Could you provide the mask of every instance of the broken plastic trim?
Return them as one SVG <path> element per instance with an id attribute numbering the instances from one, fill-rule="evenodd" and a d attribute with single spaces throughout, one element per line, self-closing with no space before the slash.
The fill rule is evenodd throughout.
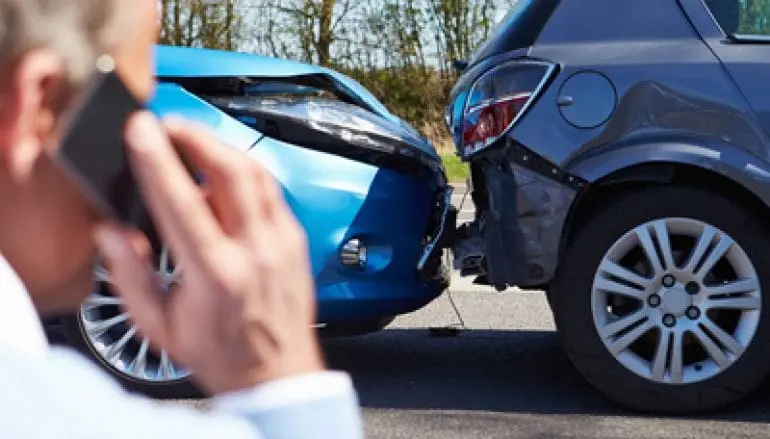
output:
<path id="1" fill-rule="evenodd" d="M 478 219 L 459 233 L 462 237 L 455 242 L 456 267 L 461 269 L 468 275 L 477 275 L 492 286 L 507 286 L 536 287 L 551 282 L 559 259 L 562 232 L 571 206 L 579 191 L 585 187 L 585 182 L 562 172 L 525 148 L 509 143 L 508 147 L 488 151 L 473 161 L 474 179 L 474 199 L 478 197 L 477 209 Z"/>

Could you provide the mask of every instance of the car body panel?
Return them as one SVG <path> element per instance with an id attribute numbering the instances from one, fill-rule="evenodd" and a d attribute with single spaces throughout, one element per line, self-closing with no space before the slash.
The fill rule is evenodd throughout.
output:
<path id="1" fill-rule="evenodd" d="M 690 0 L 682 0 L 682 5 L 696 30 L 702 38 L 720 60 L 729 74 L 732 78 L 753 110 L 766 135 L 770 135 L 770 98 L 768 98 L 767 80 L 770 76 L 770 40 L 751 42 L 742 42 L 728 38 L 724 32 L 737 30 L 740 19 L 737 1 L 730 5 L 731 2 L 713 0 L 711 12 L 703 3 Z M 716 12 L 720 14 L 719 20 L 722 25 L 716 21 L 712 12 Z M 723 7 L 718 11 L 713 11 L 716 6 Z M 728 6 L 733 6 L 736 10 L 731 10 Z"/>
<path id="2" fill-rule="evenodd" d="M 206 102 L 175 84 L 165 83 L 159 83 L 156 87 L 155 94 L 149 105 L 150 109 L 160 117 L 181 116 L 206 126 L 215 132 L 220 140 L 238 149 L 245 151 L 249 149 L 264 136 L 258 131 L 246 126 L 228 115 L 214 109 Z"/>
<path id="3" fill-rule="evenodd" d="M 156 74 L 159 78 L 168 77 L 242 77 L 285 78 L 318 75 L 327 76 L 345 93 L 357 98 L 370 109 L 382 117 L 403 123 L 401 119 L 391 113 L 375 96 L 359 83 L 351 78 L 333 70 L 299 62 L 251 54 L 194 48 L 164 46 L 159 44 L 156 48 Z"/>
<path id="4" fill-rule="evenodd" d="M 467 70 L 453 91 L 447 119 L 456 135 L 459 99 L 467 94 L 475 78 L 510 56 L 557 62 L 559 72 L 535 103 L 501 141 L 470 159 L 477 207 L 481 205 L 482 231 L 470 231 L 485 236 L 488 272 L 483 274 L 484 280 L 494 285 L 541 286 L 553 278 L 558 257 L 566 219 L 574 206 L 573 202 L 554 205 L 542 200 L 536 208 L 548 213 L 533 216 L 532 209 L 513 208 L 530 191 L 555 191 L 571 200 L 577 200 L 583 192 L 619 171 L 643 163 L 679 163 L 696 166 L 724 176 L 742 185 L 762 200 L 770 204 L 770 143 L 768 125 L 770 102 L 761 85 L 770 66 L 770 46 L 728 44 L 703 4 L 698 0 L 629 0 L 573 0 L 560 2 L 531 47 L 522 47 L 513 52 L 494 54 Z M 614 92 L 615 102 L 602 81 L 583 81 L 586 85 L 604 88 L 567 97 L 570 78 L 587 72 L 604 76 Z M 611 117 L 596 125 L 573 123 L 561 102 Z M 500 249 L 500 231 L 518 236 L 517 249 Z M 701 15 L 693 20 L 683 12 Z M 607 102 L 595 102 L 602 95 Z"/>
<path id="5" fill-rule="evenodd" d="M 658 136 L 685 131 L 703 132 L 704 136 L 720 138 L 726 133 L 734 144 L 746 149 L 767 143 L 767 138 L 753 117 L 749 107 L 709 48 L 703 43 L 674 0 L 657 0 L 654 7 L 643 1 L 631 1 L 621 5 L 611 0 L 597 0 L 596 6 L 587 11 L 580 1 L 561 3 L 548 23 L 530 53 L 532 57 L 558 60 L 562 67 L 559 77 L 541 98 L 541 102 L 556 102 L 559 97 L 560 86 L 572 73 L 589 70 L 600 72 L 610 79 L 618 94 L 618 103 L 613 116 L 607 123 L 593 129 L 578 129 L 563 121 L 556 105 L 536 105 L 509 135 L 522 145 L 537 145 L 538 154 L 560 167 L 569 167 L 570 162 L 594 149 L 654 132 Z M 604 26 L 587 26 L 600 21 Z M 577 21 L 575 13 L 583 17 Z"/>
<path id="6" fill-rule="evenodd" d="M 447 286 L 446 279 L 421 276 L 417 266 L 426 249 L 425 240 L 437 211 L 435 199 L 446 187 L 442 168 L 420 176 L 374 165 L 340 155 L 287 143 L 270 137 L 167 78 L 207 76 L 220 77 L 251 75 L 270 76 L 279 79 L 298 75 L 324 73 L 343 81 L 341 75 L 314 66 L 257 56 L 198 49 L 158 47 L 158 71 L 159 83 L 149 107 L 159 116 L 180 115 L 211 127 L 219 139 L 247 153 L 270 171 L 281 185 L 286 200 L 307 234 L 311 263 L 317 286 L 318 320 L 323 323 L 356 322 L 390 317 L 420 308 L 441 294 Z M 345 267 L 340 260 L 340 250 L 347 241 L 355 237 L 367 243 L 369 263 L 364 271 Z M 361 117 L 384 118 L 379 130 L 391 128 L 395 137 L 437 155 L 432 145 L 423 139 L 411 136 L 398 121 L 380 114 L 361 113 Z"/>
<path id="7" fill-rule="evenodd" d="M 420 255 L 422 239 L 432 213 L 435 190 L 430 181 L 322 152 L 305 149 L 266 137 L 250 150 L 249 154 L 270 170 L 283 187 L 286 200 L 305 229 L 309 239 L 310 258 L 317 283 L 319 306 L 319 319 L 325 323 L 394 315 L 420 307 L 439 295 L 445 289 L 437 284 L 415 278 L 416 264 Z M 370 267 L 364 271 L 356 271 L 342 266 L 338 250 L 351 238 L 360 238 L 369 244 Z"/>

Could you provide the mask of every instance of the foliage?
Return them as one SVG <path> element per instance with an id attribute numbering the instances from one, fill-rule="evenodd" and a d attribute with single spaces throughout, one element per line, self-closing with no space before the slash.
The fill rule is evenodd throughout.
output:
<path id="1" fill-rule="evenodd" d="M 159 42 L 163 44 L 182 46 L 219 48 L 227 50 L 234 50 L 240 41 L 239 30 L 242 23 L 239 15 L 236 11 L 236 0 L 160 0 L 161 20 Z"/>
<path id="2" fill-rule="evenodd" d="M 738 33 L 745 34 L 765 35 L 766 36 L 770 35 L 770 0 L 740 0 L 740 25 Z"/>
<path id="3" fill-rule="evenodd" d="M 447 152 L 441 153 L 441 157 L 445 167 L 449 181 L 456 183 L 465 182 L 470 174 L 469 168 L 467 164 L 461 161 L 459 157 L 453 153 Z"/>
<path id="4" fill-rule="evenodd" d="M 498 9 L 497 0 L 355 0 L 161 0 L 162 16 L 160 41 L 165 44 L 238 50 L 303 61 L 335 68 L 355 78 L 374 93 L 392 111 L 412 123 L 440 146 L 449 144 L 443 121 L 443 108 L 456 76 L 451 66 L 454 59 L 468 59 L 478 44 L 486 38 Z"/>

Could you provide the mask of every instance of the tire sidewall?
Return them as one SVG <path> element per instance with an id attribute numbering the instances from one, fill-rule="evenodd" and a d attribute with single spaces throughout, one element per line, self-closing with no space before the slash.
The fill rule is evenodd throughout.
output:
<path id="1" fill-rule="evenodd" d="M 592 217 L 569 245 L 553 285 L 553 308 L 556 324 L 568 354 L 585 378 L 601 392 L 615 401 L 638 410 L 683 413 L 701 412 L 718 409 L 744 397 L 756 388 L 766 378 L 770 364 L 770 298 L 765 292 L 770 290 L 770 254 L 763 249 L 770 241 L 770 236 L 760 222 L 739 205 L 718 195 L 692 188 L 658 187 L 626 195 Z M 592 287 L 599 264 L 611 247 L 624 235 L 640 225 L 659 219 L 676 217 L 691 218 L 713 225 L 731 236 L 750 258 L 759 277 L 762 294 L 761 314 L 756 334 L 741 358 L 722 373 L 702 382 L 678 385 L 668 385 L 653 382 L 641 377 L 628 369 L 612 356 L 598 334 L 592 314 Z"/>
<path id="2" fill-rule="evenodd" d="M 116 369 L 99 355 L 83 334 L 80 320 L 77 315 L 71 315 L 61 318 L 62 330 L 69 346 L 89 358 L 121 384 L 126 389 L 132 392 L 137 392 L 155 399 L 196 399 L 204 396 L 190 377 L 164 384 L 148 384 L 128 377 Z"/>

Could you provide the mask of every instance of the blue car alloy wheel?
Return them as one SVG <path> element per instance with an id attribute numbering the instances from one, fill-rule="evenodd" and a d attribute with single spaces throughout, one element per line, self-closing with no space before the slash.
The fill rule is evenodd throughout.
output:
<path id="1" fill-rule="evenodd" d="M 449 203 L 451 193 L 440 158 L 431 144 L 412 127 L 391 113 L 361 85 L 346 76 L 324 68 L 265 57 L 210 50 L 158 46 L 157 89 L 150 108 L 160 116 L 175 114 L 206 124 L 223 141 L 264 165 L 281 184 L 286 200 L 307 233 L 312 267 L 317 286 L 318 324 L 322 334 L 353 335 L 383 329 L 395 316 L 420 309 L 446 290 L 449 281 L 442 255 L 451 242 L 456 215 Z M 109 291 L 109 273 L 100 267 L 95 270 L 94 292 L 76 315 L 61 319 L 68 342 L 90 356 L 129 388 L 157 398 L 182 398 L 199 395 L 190 379 L 191 373 L 175 363 L 165 351 L 153 352 L 148 341 L 139 337 L 120 301 Z M 168 254 L 155 236 L 159 275 L 169 285 L 181 274 L 168 263 Z"/>

